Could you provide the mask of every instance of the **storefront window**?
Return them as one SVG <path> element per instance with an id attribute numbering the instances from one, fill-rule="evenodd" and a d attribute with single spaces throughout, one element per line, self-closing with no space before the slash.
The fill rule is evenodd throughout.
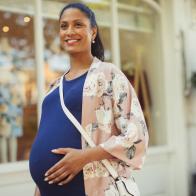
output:
<path id="1" fill-rule="evenodd" d="M 36 110 L 37 106 L 37 93 L 35 67 L 34 46 L 33 23 L 33 18 L 31 15 L 14 12 L 5 11 L 1 10 L 0 13 L 1 26 L 0 33 L 0 162 L 2 163 L 28 159 L 31 146 L 34 137 L 36 133 L 37 125 L 37 114 Z"/>
<path id="2" fill-rule="evenodd" d="M 139 98 L 147 123 L 149 129 L 150 139 L 150 145 L 165 144 L 166 142 L 166 137 L 164 97 L 162 68 L 162 64 L 160 62 L 160 43 L 158 23 L 159 23 L 159 15 L 153 10 L 148 6 L 140 1 L 131 1 L 127 2 L 118 0 L 121 3 L 118 8 L 119 18 L 120 46 L 121 64 L 121 68 L 135 88 Z"/>

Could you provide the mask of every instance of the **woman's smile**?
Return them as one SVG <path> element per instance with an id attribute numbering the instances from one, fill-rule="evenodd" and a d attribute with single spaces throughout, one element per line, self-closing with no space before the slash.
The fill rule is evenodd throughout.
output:
<path id="1" fill-rule="evenodd" d="M 75 45 L 79 43 L 81 39 L 66 39 L 65 42 L 66 45 L 71 46 Z"/>
<path id="2" fill-rule="evenodd" d="M 94 38 L 91 38 L 94 36 L 92 35 L 96 33 L 96 28 L 92 28 L 89 20 L 85 14 L 79 10 L 78 9 L 70 8 L 63 13 L 61 18 L 60 21 L 60 33 L 61 43 L 66 52 L 70 54 L 77 53 L 82 53 L 88 51 L 90 54 L 91 48 L 91 43 Z"/>

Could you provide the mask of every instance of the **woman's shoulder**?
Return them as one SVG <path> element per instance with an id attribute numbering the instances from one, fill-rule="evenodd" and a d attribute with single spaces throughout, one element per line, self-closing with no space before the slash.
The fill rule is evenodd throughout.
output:
<path id="1" fill-rule="evenodd" d="M 99 72 L 100 71 L 106 72 L 114 70 L 118 67 L 116 65 L 110 62 L 102 61 L 100 61 L 98 68 Z"/>
<path id="2" fill-rule="evenodd" d="M 113 63 L 109 62 L 102 61 L 100 67 L 100 71 L 105 72 L 103 73 L 108 73 L 112 75 L 118 74 L 116 75 L 121 75 L 121 76 L 126 78 L 125 75 L 118 66 Z"/>

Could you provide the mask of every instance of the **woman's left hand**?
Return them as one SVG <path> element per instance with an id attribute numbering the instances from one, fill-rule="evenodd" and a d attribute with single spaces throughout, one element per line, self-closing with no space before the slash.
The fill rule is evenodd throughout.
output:
<path id="1" fill-rule="evenodd" d="M 84 155 L 82 150 L 69 148 L 59 148 L 51 151 L 54 153 L 59 154 L 64 154 L 65 156 L 58 162 L 45 173 L 45 181 L 48 181 L 49 184 L 58 183 L 58 185 L 63 185 L 71 181 L 74 177 L 74 176 L 78 174 L 88 162 Z"/>

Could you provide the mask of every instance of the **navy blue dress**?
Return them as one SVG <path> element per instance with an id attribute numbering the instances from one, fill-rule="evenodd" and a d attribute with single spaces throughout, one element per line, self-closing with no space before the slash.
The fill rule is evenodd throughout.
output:
<path id="1" fill-rule="evenodd" d="M 62 155 L 55 154 L 51 152 L 52 149 L 66 147 L 78 149 L 81 149 L 81 136 L 78 131 L 66 116 L 62 109 L 60 102 L 59 89 L 58 87 L 47 96 L 45 98 L 42 104 L 42 111 L 40 123 L 38 132 L 35 139 L 31 150 L 29 162 L 30 172 L 33 179 L 39 188 L 41 195 L 42 196 L 85 196 L 83 176 L 83 172 L 82 171 L 69 183 L 63 186 L 60 186 L 56 184 L 50 184 L 44 181 L 44 176 L 45 172 L 61 159 L 64 156 Z M 82 97 L 83 87 L 87 72 L 86 73 L 72 80 L 63 80 L 63 86 L 64 100 L 65 104 L 75 117 L 81 124 L 82 104 Z"/>

